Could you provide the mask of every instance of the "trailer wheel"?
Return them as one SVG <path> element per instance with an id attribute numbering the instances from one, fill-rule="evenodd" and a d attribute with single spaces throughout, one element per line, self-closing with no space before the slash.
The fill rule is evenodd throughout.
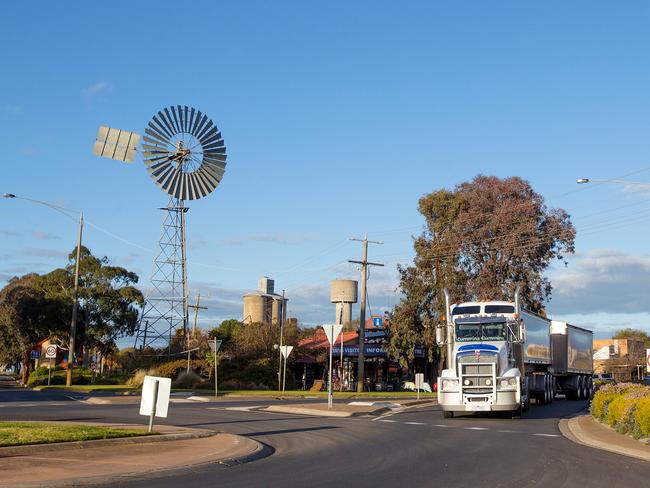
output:
<path id="1" fill-rule="evenodd" d="M 443 411 L 443 417 L 448 419 L 449 418 L 453 418 L 454 416 L 454 412 L 452 411 Z"/>

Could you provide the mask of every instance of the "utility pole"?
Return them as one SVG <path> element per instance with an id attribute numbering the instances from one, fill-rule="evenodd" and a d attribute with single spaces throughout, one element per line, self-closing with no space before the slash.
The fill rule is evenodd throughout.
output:
<path id="1" fill-rule="evenodd" d="M 286 306 L 285 291 L 283 288 L 282 293 L 282 308 L 281 313 L 279 318 L 280 322 L 280 340 L 279 349 L 280 353 L 279 358 L 278 384 L 278 390 L 283 390 L 282 373 L 282 362 L 283 354 L 282 356 L 283 339 L 284 329 L 286 317 Z M 286 366 L 285 368 L 285 375 L 286 373 Z"/>
<path id="2" fill-rule="evenodd" d="M 367 255 L 368 243 L 379 244 L 384 244 L 380 241 L 369 241 L 366 233 L 363 239 L 353 238 L 349 238 L 349 240 L 363 242 L 363 261 L 348 260 L 348 262 L 362 265 L 362 275 L 361 296 L 360 313 L 359 336 L 358 374 L 357 383 L 357 392 L 362 392 L 365 378 L 364 369 L 365 353 L 364 355 L 365 335 L 365 322 L 366 296 L 367 266 L 385 266 L 380 263 L 367 262 Z"/>
<path id="3" fill-rule="evenodd" d="M 200 306 L 200 292 L 199 290 L 197 297 L 196 305 L 191 305 L 189 303 L 186 307 L 194 309 L 195 313 L 194 318 L 194 322 L 191 337 L 194 341 L 196 339 L 197 327 L 198 315 L 199 309 L 203 310 L 207 310 L 208 308 L 204 306 Z M 189 332 L 187 332 L 186 343 L 187 355 L 187 371 L 189 374 L 190 367 L 190 363 L 192 347 L 190 336 Z"/>

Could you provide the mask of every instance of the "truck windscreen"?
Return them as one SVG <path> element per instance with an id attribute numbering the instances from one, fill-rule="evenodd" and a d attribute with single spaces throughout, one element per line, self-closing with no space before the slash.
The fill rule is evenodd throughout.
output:
<path id="1" fill-rule="evenodd" d="M 506 339 L 507 331 L 506 323 L 500 322 L 498 323 L 472 323 L 456 324 L 456 337 L 458 341 L 498 341 Z"/>

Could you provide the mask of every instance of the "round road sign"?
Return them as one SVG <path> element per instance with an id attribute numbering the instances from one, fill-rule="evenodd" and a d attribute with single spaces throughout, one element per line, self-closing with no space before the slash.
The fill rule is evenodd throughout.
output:
<path id="1" fill-rule="evenodd" d="M 53 345 L 51 345 L 46 348 L 46 350 L 45 357 L 48 359 L 56 358 L 57 348 L 57 346 Z"/>

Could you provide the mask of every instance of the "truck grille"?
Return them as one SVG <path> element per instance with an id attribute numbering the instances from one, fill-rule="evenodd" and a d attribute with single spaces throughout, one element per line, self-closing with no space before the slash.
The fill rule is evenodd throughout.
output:
<path id="1" fill-rule="evenodd" d="M 458 360 L 459 365 L 461 389 L 464 393 L 471 394 L 482 394 L 493 393 L 495 386 L 497 373 L 496 368 L 496 355 L 483 353 L 480 357 L 476 358 L 474 354 L 462 356 Z M 489 379 L 491 384 L 487 385 Z"/>

